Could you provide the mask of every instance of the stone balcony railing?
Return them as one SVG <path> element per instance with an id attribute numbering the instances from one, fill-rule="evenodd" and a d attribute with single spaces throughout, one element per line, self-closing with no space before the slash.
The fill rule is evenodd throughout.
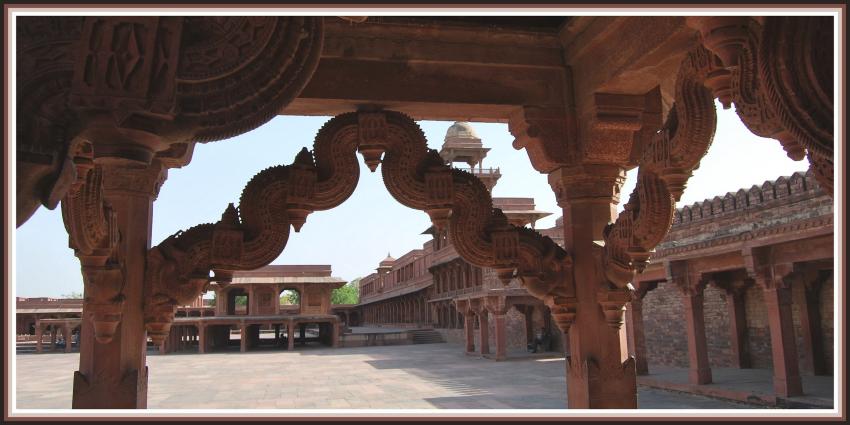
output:
<path id="1" fill-rule="evenodd" d="M 468 172 L 474 175 L 500 175 L 500 168 L 478 168 L 474 167 L 472 168 L 462 167 L 464 168 L 457 168 L 462 171 Z"/>

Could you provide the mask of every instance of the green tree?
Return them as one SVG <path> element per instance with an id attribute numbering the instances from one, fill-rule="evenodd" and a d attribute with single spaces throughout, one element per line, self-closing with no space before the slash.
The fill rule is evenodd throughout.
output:
<path id="1" fill-rule="evenodd" d="M 294 290 L 284 290 L 280 298 L 280 305 L 296 305 L 300 304 L 300 297 L 298 292 Z"/>
<path id="2" fill-rule="evenodd" d="M 358 278 L 337 289 L 334 289 L 331 294 L 331 304 L 357 304 L 359 301 L 359 283 L 361 278 Z"/>
<path id="3" fill-rule="evenodd" d="M 61 295 L 62 298 L 67 299 L 83 299 L 83 294 L 79 292 L 73 291 L 72 292 L 64 294 Z"/>

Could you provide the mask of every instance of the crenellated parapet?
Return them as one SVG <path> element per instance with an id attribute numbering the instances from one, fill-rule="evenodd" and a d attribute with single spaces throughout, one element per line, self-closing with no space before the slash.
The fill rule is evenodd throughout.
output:
<path id="1" fill-rule="evenodd" d="M 766 181 L 761 186 L 755 185 L 748 189 L 741 189 L 736 192 L 729 192 L 722 196 L 718 196 L 677 209 L 674 214 L 673 221 L 673 226 L 678 227 L 709 220 L 714 220 L 732 214 L 741 214 L 747 211 L 766 208 L 791 202 L 795 199 L 816 197 L 825 193 L 815 178 L 812 171 L 794 173 L 790 176 L 783 176 L 773 181 Z"/>

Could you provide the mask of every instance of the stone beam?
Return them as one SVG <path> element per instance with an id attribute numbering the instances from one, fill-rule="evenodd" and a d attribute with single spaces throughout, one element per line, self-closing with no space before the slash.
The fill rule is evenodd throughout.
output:
<path id="1" fill-rule="evenodd" d="M 594 94 L 599 92 L 633 94 L 643 94 L 660 85 L 665 112 L 672 104 L 673 100 L 675 79 L 682 60 L 687 52 L 697 41 L 697 32 L 685 24 L 685 17 L 666 16 L 592 17 L 588 16 L 571 18 L 560 32 L 559 37 L 564 48 L 564 60 L 572 71 L 575 104 L 580 111 L 594 102 Z"/>
<path id="2" fill-rule="evenodd" d="M 502 30 L 497 33 L 481 28 L 457 28 L 385 23 L 368 23 L 353 25 L 342 22 L 328 22 L 321 61 L 309 84 L 296 100 L 283 110 L 281 114 L 332 116 L 358 109 L 365 105 L 374 105 L 402 112 L 416 119 L 463 120 L 506 122 L 510 113 L 521 105 L 562 107 L 568 95 L 561 46 L 555 33 Z"/>

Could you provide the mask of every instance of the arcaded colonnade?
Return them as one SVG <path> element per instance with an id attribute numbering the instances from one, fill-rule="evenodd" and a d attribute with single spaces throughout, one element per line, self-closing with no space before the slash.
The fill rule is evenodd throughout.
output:
<path id="1" fill-rule="evenodd" d="M 226 350 L 230 343 L 231 330 L 235 328 L 239 330 L 239 351 L 246 352 L 261 345 L 260 332 L 262 328 L 273 328 L 275 332 L 270 346 L 285 346 L 287 350 L 294 350 L 296 341 L 301 344 L 315 340 L 331 347 L 339 347 L 341 327 L 338 317 L 324 315 L 312 317 L 253 316 L 244 318 L 226 317 L 213 317 L 202 319 L 183 318 L 175 319 L 172 329 L 165 341 L 160 346 L 160 352 L 164 354 L 170 352 L 196 349 L 201 354 L 219 350 Z M 306 331 L 308 325 L 318 325 L 318 336 L 308 338 Z"/>
<path id="2" fill-rule="evenodd" d="M 702 202 L 676 211 L 671 232 L 658 249 L 649 267 L 633 281 L 637 292 L 628 307 L 627 325 L 630 329 L 630 350 L 636 357 L 636 370 L 639 375 L 649 374 L 647 338 L 671 331 L 668 325 L 647 330 L 643 320 L 664 314 L 656 310 L 644 312 L 644 300 L 657 291 L 666 291 L 681 301 L 687 345 L 690 384 L 712 384 L 711 363 L 723 363 L 734 368 L 769 367 L 773 370 L 775 395 L 783 397 L 799 396 L 805 393 L 800 377 L 801 371 L 814 375 L 826 374 L 827 356 L 833 344 L 823 338 L 821 310 L 831 311 L 831 287 L 828 293 L 830 300 L 823 300 L 823 285 L 831 286 L 834 266 L 833 201 L 810 173 L 796 173 L 791 176 Z M 709 347 L 706 291 L 717 288 L 725 301 L 725 307 L 714 313 L 725 317 L 728 330 L 719 338 L 729 342 L 729 354 Z M 760 310 L 765 310 L 770 335 L 767 347 L 757 340 L 752 323 Z M 663 316 L 656 319 L 662 321 L 670 318 Z M 759 357 L 766 357 L 767 364 Z"/>
<path id="3" fill-rule="evenodd" d="M 49 332 L 50 338 L 50 350 L 53 351 L 56 347 L 57 337 L 61 335 L 64 342 L 64 352 L 68 353 L 72 351 L 73 343 L 73 334 L 81 325 L 82 320 L 78 318 L 59 318 L 57 319 L 36 319 L 35 327 L 36 347 L 36 351 L 39 353 L 43 352 L 43 341 L 45 329 Z"/>
<path id="4" fill-rule="evenodd" d="M 503 283 L 515 279 L 550 308 L 556 324 L 569 335 L 568 404 L 570 408 L 636 408 L 635 362 L 625 356 L 620 337 L 624 308 L 633 295 L 629 283 L 644 267 L 671 225 L 674 205 L 714 136 L 714 99 L 732 105 L 752 132 L 778 139 L 794 160 L 808 157 L 814 176 L 830 194 L 833 177 L 833 26 L 831 17 L 558 17 L 551 19 L 516 19 L 494 33 L 483 16 L 458 25 L 432 18 L 376 18 L 353 24 L 333 17 L 47 17 L 17 17 L 17 223 L 22 226 L 40 205 L 55 209 L 60 199 L 71 245 L 80 261 L 85 284 L 79 371 L 74 376 L 73 408 L 146 408 L 147 396 L 146 338 L 160 344 L 168 338 L 176 307 L 192 300 L 213 281 L 227 284 L 234 271 L 254 269 L 270 263 L 283 251 L 292 229 L 300 231 L 310 213 L 335 207 L 353 193 L 358 178 L 358 151 L 372 171 L 380 167 L 388 190 L 401 204 L 427 212 L 438 230 L 447 229 L 460 256 L 472 265 L 494 269 Z M 222 140 L 258 127 L 278 113 L 335 116 L 317 135 L 313 152 L 303 150 L 290 165 L 265 169 L 247 184 L 237 207 L 222 205 L 222 220 L 189 228 L 150 248 L 153 203 L 169 169 L 189 163 L 195 143 Z M 535 169 L 547 175 L 564 215 L 564 248 L 532 231 L 511 225 L 493 204 L 485 185 L 472 174 L 450 169 L 426 143 L 413 119 L 460 119 L 509 122 L 516 149 L 525 148 Z M 776 290 L 784 271 L 768 266 L 758 249 L 749 254 L 755 279 Z M 640 167 L 637 187 L 619 217 L 615 212 L 627 168 Z"/>

